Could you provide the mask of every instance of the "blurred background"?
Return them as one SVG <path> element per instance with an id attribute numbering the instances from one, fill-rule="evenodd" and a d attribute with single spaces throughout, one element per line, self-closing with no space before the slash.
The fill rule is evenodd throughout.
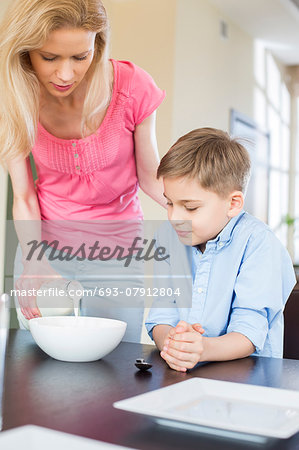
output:
<path id="1" fill-rule="evenodd" d="M 111 57 L 122 60 L 130 60 L 150 73 L 159 87 L 166 90 L 167 96 L 157 112 L 157 135 L 160 154 L 162 157 L 178 137 L 194 128 L 209 126 L 223 129 L 235 135 L 249 138 L 251 142 L 248 146 L 253 162 L 253 173 L 248 192 L 247 209 L 268 223 L 289 251 L 294 263 L 299 265 L 299 160 L 298 141 L 299 117 L 299 0 L 103 0 L 110 19 L 112 32 Z M 11 219 L 12 195 L 7 175 L 2 169 L 0 176 L 0 291 L 3 288 L 6 230 L 6 219 Z M 140 193 L 146 219 L 166 219 L 166 212 L 142 193 Z M 0 18 L 5 10 L 10 0 L 0 0 Z"/>

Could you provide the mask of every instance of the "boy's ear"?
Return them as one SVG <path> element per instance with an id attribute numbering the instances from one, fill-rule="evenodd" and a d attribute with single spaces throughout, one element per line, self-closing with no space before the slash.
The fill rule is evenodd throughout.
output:
<path id="1" fill-rule="evenodd" d="M 230 203 L 228 214 L 228 216 L 231 218 L 236 216 L 240 213 L 243 208 L 244 204 L 244 194 L 240 191 L 235 191 L 230 194 L 230 199 L 229 197 Z"/>

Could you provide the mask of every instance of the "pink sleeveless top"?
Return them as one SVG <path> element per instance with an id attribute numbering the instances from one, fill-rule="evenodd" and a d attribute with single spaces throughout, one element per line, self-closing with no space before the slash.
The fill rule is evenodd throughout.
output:
<path id="1" fill-rule="evenodd" d="M 155 111 L 165 97 L 165 92 L 158 88 L 150 75 L 137 66 L 129 62 L 112 60 L 114 71 L 114 81 L 112 97 L 104 119 L 96 133 L 82 139 L 74 139 L 68 140 L 55 137 L 48 132 L 39 123 L 36 141 L 32 151 L 37 170 L 38 178 L 36 185 L 42 220 L 113 220 L 142 219 L 143 215 L 138 198 L 138 183 L 134 152 L 134 134 L 135 126 L 139 124 L 147 117 Z"/>

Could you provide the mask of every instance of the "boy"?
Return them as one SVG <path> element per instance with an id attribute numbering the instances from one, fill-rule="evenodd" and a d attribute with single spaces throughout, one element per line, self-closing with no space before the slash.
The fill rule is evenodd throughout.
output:
<path id="1" fill-rule="evenodd" d="M 178 299 L 174 300 L 174 308 L 159 308 L 162 299 L 152 308 L 146 321 L 146 327 L 168 365 L 173 369 L 184 372 L 193 367 L 200 361 L 230 360 L 245 357 L 253 354 L 263 356 L 282 357 L 283 343 L 283 308 L 295 283 L 295 276 L 291 260 L 286 250 L 267 225 L 243 211 L 244 195 L 250 172 L 250 158 L 244 147 L 225 132 L 207 127 L 192 131 L 179 139 L 162 159 L 157 174 L 158 178 L 163 177 L 164 193 L 168 203 L 168 218 L 175 231 L 164 233 L 163 244 L 169 249 L 170 260 L 167 266 L 169 284 L 172 277 L 171 268 L 175 255 L 170 249 L 178 240 L 192 256 L 192 308 L 180 308 Z"/>

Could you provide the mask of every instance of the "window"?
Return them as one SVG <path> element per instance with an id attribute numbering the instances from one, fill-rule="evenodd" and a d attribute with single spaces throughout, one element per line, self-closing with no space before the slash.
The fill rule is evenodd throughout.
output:
<path id="1" fill-rule="evenodd" d="M 263 42 L 256 40 L 255 45 L 254 59 L 255 69 L 254 74 L 255 78 L 254 101 L 254 119 L 256 126 L 265 132 L 269 132 L 270 139 L 269 144 L 268 179 L 269 184 L 268 197 L 268 211 L 267 215 L 268 223 L 283 244 L 287 246 L 295 263 L 299 263 L 299 163 L 297 158 L 295 181 L 291 172 L 290 161 L 294 159 L 291 146 L 291 96 L 273 56 L 265 48 Z M 266 189 L 266 185 L 262 186 L 262 180 L 256 179 L 259 184 L 259 190 Z M 292 220 L 296 216 L 295 226 L 292 226 Z"/>

